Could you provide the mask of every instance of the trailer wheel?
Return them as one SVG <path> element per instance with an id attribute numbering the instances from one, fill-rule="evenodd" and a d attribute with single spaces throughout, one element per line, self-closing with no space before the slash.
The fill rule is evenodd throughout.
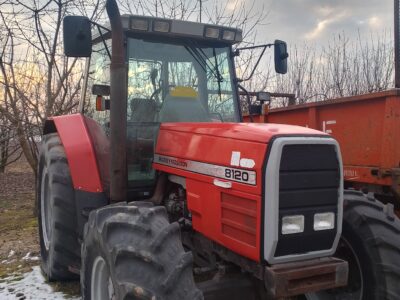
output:
<path id="1" fill-rule="evenodd" d="M 44 136 L 40 152 L 36 193 L 36 198 L 38 210 L 41 258 L 41 266 L 43 271 L 47 276 L 50 281 L 59 280 L 67 280 L 80 278 L 76 273 L 70 271 L 80 269 L 80 247 L 78 239 L 77 225 L 74 192 L 68 164 L 65 152 L 60 139 L 57 133 L 53 133 Z"/>
<path id="2" fill-rule="evenodd" d="M 400 221 L 393 212 L 393 207 L 391 204 L 385 205 L 378 201 L 373 197 L 357 191 L 345 191 L 344 198 L 344 213 L 342 237 L 335 256 L 345 259 L 349 262 L 349 283 L 347 287 L 340 288 L 306 295 L 306 298 L 310 300 L 319 299 L 400 299 L 400 238 Z"/>
<path id="3" fill-rule="evenodd" d="M 81 287 L 83 299 L 94 299 L 98 300 L 109 299 L 165 299 L 194 300 L 203 299 L 203 295 L 196 287 L 192 272 L 192 256 L 191 252 L 185 252 L 181 243 L 179 225 L 175 223 L 170 224 L 164 207 L 149 207 L 145 205 L 138 206 L 126 204 L 106 206 L 90 213 L 89 222 L 85 225 L 84 240 L 82 247 Z"/>

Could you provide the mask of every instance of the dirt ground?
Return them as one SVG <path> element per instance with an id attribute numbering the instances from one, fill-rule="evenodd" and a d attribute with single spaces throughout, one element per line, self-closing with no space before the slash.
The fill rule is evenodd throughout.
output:
<path id="1" fill-rule="evenodd" d="M 25 277 L 34 278 L 41 285 L 46 284 L 39 267 L 40 263 L 39 243 L 37 219 L 33 214 L 35 197 L 34 190 L 35 183 L 34 175 L 29 166 L 24 160 L 14 164 L 7 168 L 6 173 L 0 175 L 0 299 L 38 299 L 32 290 L 24 288 L 24 284 L 16 285 L 14 284 L 19 281 L 24 282 Z M 51 293 L 53 291 L 75 295 L 79 294 L 79 283 L 73 282 L 65 284 L 53 284 L 44 290 L 50 293 L 48 296 L 40 294 L 40 299 L 55 299 Z M 67 297 L 59 297 L 56 299 L 69 298 Z M 25 294 L 29 290 L 29 294 Z"/>
<path id="2" fill-rule="evenodd" d="M 28 166 L 23 161 L 10 167 L 4 174 L 0 174 L 0 239 L 1 243 L 0 252 L 0 277 L 4 277 L 11 272 L 19 271 L 20 272 L 30 270 L 30 266 L 39 264 L 35 260 L 38 256 L 38 244 L 37 219 L 33 216 L 34 198 L 34 177 Z"/>

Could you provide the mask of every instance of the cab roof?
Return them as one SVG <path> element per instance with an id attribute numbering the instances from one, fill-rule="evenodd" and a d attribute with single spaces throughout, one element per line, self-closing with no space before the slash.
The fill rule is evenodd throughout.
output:
<path id="1" fill-rule="evenodd" d="M 175 37 L 181 37 L 194 38 L 199 40 L 214 41 L 229 44 L 234 44 L 242 41 L 242 30 L 237 28 L 221 26 L 196 22 L 171 19 L 137 15 L 122 15 L 121 17 L 124 30 L 131 33 L 137 33 L 143 35 L 149 34 L 154 36 Z M 98 34 L 95 34 L 94 39 L 98 38 Z M 105 27 L 109 28 L 109 25 Z"/>

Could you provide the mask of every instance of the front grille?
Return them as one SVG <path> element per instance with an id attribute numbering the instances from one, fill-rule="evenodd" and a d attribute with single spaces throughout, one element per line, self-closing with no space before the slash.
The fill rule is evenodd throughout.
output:
<path id="1" fill-rule="evenodd" d="M 275 253 L 275 257 L 297 254 L 302 254 L 310 252 L 331 249 L 336 236 L 337 224 L 333 230 L 314 231 L 313 226 L 314 213 L 325 212 L 338 212 L 338 203 L 340 188 L 340 167 L 336 150 L 335 145 L 329 144 L 289 144 L 283 146 L 279 172 L 279 230 L 278 241 Z M 282 217 L 290 215 L 300 215 L 305 215 L 304 233 L 282 235 L 281 230 L 281 223 Z"/>

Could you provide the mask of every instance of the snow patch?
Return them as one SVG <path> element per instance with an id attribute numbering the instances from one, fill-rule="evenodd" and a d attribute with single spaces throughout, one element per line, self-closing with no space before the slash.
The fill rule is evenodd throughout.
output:
<path id="1" fill-rule="evenodd" d="M 15 253 L 15 251 L 14 250 L 10 250 L 8 257 L 8 258 L 12 257 Z"/>
<path id="2" fill-rule="evenodd" d="M 20 298 L 28 300 L 28 299 L 61 300 L 69 299 L 70 300 L 80 300 L 82 297 L 76 296 L 67 295 L 61 292 L 56 292 L 46 281 L 42 274 L 39 266 L 32 267 L 32 271 L 21 275 L 13 274 L 8 277 L 4 278 L 0 281 L 0 299 L 5 300 L 14 300 Z M 31 255 L 26 255 L 27 258 Z"/>

